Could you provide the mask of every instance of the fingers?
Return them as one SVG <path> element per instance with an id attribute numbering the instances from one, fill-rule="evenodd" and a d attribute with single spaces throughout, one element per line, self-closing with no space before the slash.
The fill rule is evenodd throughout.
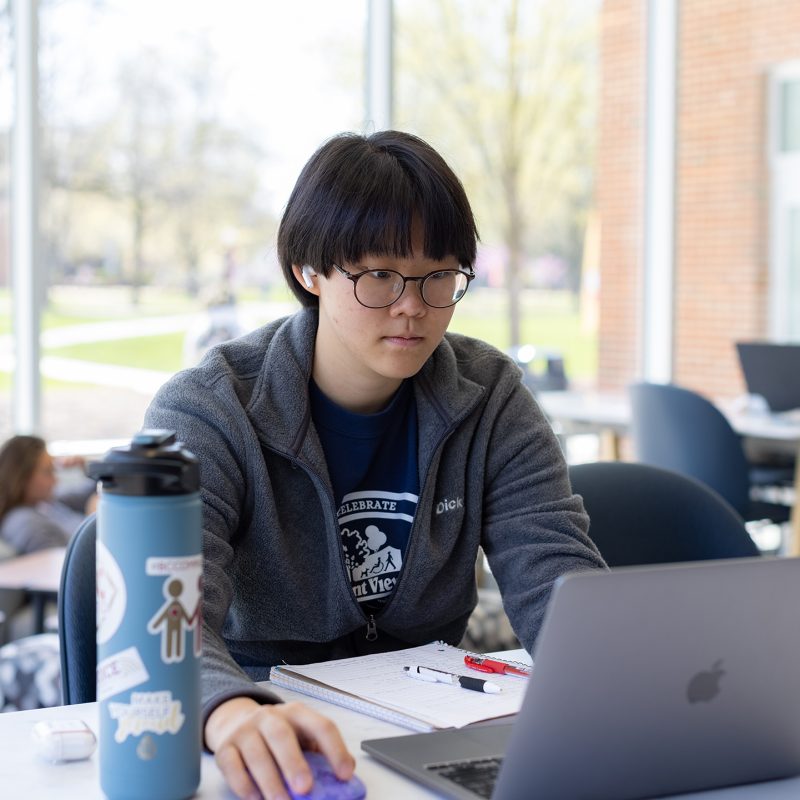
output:
<path id="1" fill-rule="evenodd" d="M 310 769 L 302 754 L 297 734 L 283 705 L 270 706 L 264 708 L 271 713 L 260 714 L 258 728 L 259 737 L 264 751 L 260 756 L 269 760 L 270 768 L 263 773 L 264 780 L 270 778 L 273 772 L 282 774 L 293 790 L 300 795 L 311 791 L 313 781 Z M 263 786 L 260 765 L 251 760 L 249 751 L 246 755 L 246 762 L 259 786 Z"/>
<path id="2" fill-rule="evenodd" d="M 344 781 L 352 776 L 355 764 L 337 728 L 330 720 L 298 702 L 278 705 L 266 705 L 242 715 L 239 721 L 230 727 L 228 733 L 216 750 L 216 761 L 232 791 L 240 798 L 258 798 L 259 792 L 268 800 L 275 800 L 289 798 L 281 774 L 295 793 L 302 794 L 310 792 L 313 784 L 312 774 L 300 748 L 318 750 L 328 758 L 337 776 Z"/>
<path id="3" fill-rule="evenodd" d="M 231 790 L 240 798 L 256 800 L 260 793 L 258 789 L 251 779 L 243 761 L 236 746 L 232 744 L 224 744 L 215 754 L 215 760 Z"/>
<path id="4" fill-rule="evenodd" d="M 270 749 L 277 741 L 294 739 L 297 761 L 288 760 L 295 772 L 309 771 L 295 736 L 288 724 L 274 713 L 274 706 L 265 706 L 241 722 L 216 750 L 215 759 L 230 788 L 238 797 L 253 800 L 263 797 L 267 800 L 288 800 L 288 794 L 280 770 Z M 311 777 L 309 772 L 305 782 L 299 781 L 302 787 L 299 791 L 292 783 L 296 791 L 305 792 L 311 788 Z M 290 744 L 277 745 L 285 750 L 292 748 Z M 267 743 L 268 736 L 270 740 L 270 747 Z"/>
<path id="5" fill-rule="evenodd" d="M 316 750 L 325 755 L 333 768 L 335 773 L 340 780 L 348 780 L 353 774 L 355 767 L 355 760 L 349 752 L 339 730 L 331 720 L 319 714 L 301 703 L 288 703 L 274 708 L 279 709 L 290 721 L 293 727 L 298 733 L 306 749 Z"/>
<path id="6" fill-rule="evenodd" d="M 283 756 L 288 765 L 286 773 L 292 788 L 299 793 L 310 791 L 312 783 L 311 776 L 296 739 L 288 724 L 273 714 L 266 714 L 264 719 L 240 728 L 216 751 L 215 758 L 229 786 L 238 797 L 253 800 L 262 797 L 268 800 L 288 800 L 288 793 L 279 769 L 270 747 L 277 747 L 285 751 L 291 749 L 291 743 L 276 744 L 281 740 L 295 739 L 296 756 Z M 270 736 L 270 746 L 268 746 L 264 736 Z"/>

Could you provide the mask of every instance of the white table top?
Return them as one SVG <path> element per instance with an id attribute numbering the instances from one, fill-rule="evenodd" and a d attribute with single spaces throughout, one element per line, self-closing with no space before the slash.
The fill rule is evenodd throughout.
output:
<path id="1" fill-rule="evenodd" d="M 40 592 L 57 592 L 59 588 L 62 569 L 66 551 L 64 547 L 46 549 L 0 561 L 0 588 L 7 589 L 21 589 Z"/>
<path id="2" fill-rule="evenodd" d="M 610 432 L 614 438 L 610 458 L 619 458 L 618 436 L 627 434 L 630 428 L 632 415 L 630 399 L 627 393 L 587 391 L 553 391 L 536 393 L 536 399 L 555 427 L 560 427 L 567 433 L 584 430 L 595 432 Z M 741 397 L 717 402 L 717 406 L 738 434 L 751 440 L 766 443 L 768 448 L 777 452 L 797 455 L 800 451 L 800 410 L 773 414 L 754 405 L 751 398 Z M 786 544 L 786 554 L 800 555 L 800 504 L 795 504 L 791 512 L 791 533 Z M 800 497 L 800 457 L 795 465 L 794 486 L 796 494 Z"/>
<path id="3" fill-rule="evenodd" d="M 627 393 L 586 391 L 548 391 L 536 393 L 536 399 L 550 418 L 556 421 L 575 423 L 604 427 L 624 432 L 631 426 L 631 407 Z M 742 409 L 740 401 L 728 400 L 716 404 L 737 432 L 744 436 L 788 442 L 800 442 L 800 414 L 773 414 L 766 412 L 748 412 Z"/>
<path id="4" fill-rule="evenodd" d="M 97 751 L 88 761 L 53 764 L 38 757 L 31 736 L 33 725 L 40 720 L 65 719 L 83 719 L 97 734 L 98 728 L 97 705 L 93 703 L 48 709 L 0 714 L 0 796 L 5 800 L 38 800 L 42 798 L 57 798 L 65 800 L 101 800 L 104 796 L 100 789 Z M 276 687 L 270 688 L 284 698 L 299 700 L 332 718 L 339 726 L 349 749 L 357 761 L 357 773 L 368 789 L 368 798 L 401 798 L 409 800 L 428 800 L 437 796 L 398 774 L 384 767 L 361 751 L 360 744 L 363 739 L 393 736 L 411 732 L 391 724 Z M 229 792 L 212 756 L 203 754 L 201 768 L 201 786 L 196 797 L 234 800 L 234 795 Z"/>
<path id="5" fill-rule="evenodd" d="M 96 703 L 30 711 L 0 714 L 0 795 L 5 800 L 37 800 L 41 798 L 56 798 L 66 800 L 100 800 L 103 796 L 99 785 L 97 752 L 88 761 L 54 764 L 44 761 L 37 756 L 31 737 L 31 730 L 36 721 L 47 719 L 83 719 L 96 733 L 98 720 Z M 367 786 L 367 797 L 409 800 L 429 800 L 438 796 L 379 763 L 361 751 L 360 742 L 365 739 L 410 734 L 408 730 L 370 717 L 289 691 L 273 687 L 274 691 L 287 699 L 299 699 L 332 718 L 339 726 L 349 747 L 357 762 L 356 772 Z M 708 792 L 681 795 L 679 800 L 794 800 L 800 796 L 800 777 L 786 780 L 736 787 Z M 204 754 L 202 761 L 201 785 L 197 798 L 222 798 L 233 800 L 234 795 L 228 791 L 211 755 Z"/>

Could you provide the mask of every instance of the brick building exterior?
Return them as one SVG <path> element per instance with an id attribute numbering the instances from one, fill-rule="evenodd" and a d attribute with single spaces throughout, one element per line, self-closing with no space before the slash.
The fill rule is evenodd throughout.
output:
<path id="1" fill-rule="evenodd" d="M 736 339 L 766 338 L 769 279 L 769 176 L 767 154 L 767 105 L 769 69 L 776 64 L 800 58 L 800 3 L 796 0 L 679 0 L 676 129 L 675 283 L 673 381 L 713 396 L 732 396 L 744 390 L 734 346 Z M 598 207 L 602 228 L 598 384 L 602 389 L 621 389 L 640 375 L 644 168 L 646 0 L 604 0 L 601 19 L 600 143 L 598 153 Z"/>

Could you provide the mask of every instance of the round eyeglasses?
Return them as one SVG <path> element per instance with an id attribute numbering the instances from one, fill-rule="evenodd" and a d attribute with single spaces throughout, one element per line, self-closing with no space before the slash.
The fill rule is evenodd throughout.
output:
<path id="1" fill-rule="evenodd" d="M 427 305 L 436 308 L 446 308 L 454 305 L 464 297 L 470 282 L 475 278 L 474 272 L 457 269 L 438 270 L 419 277 L 407 277 L 394 270 L 378 269 L 368 269 L 354 274 L 335 264 L 334 268 L 345 277 L 353 282 L 354 294 L 357 301 L 367 308 L 384 308 L 390 306 L 400 298 L 408 282 L 417 282 L 422 299 Z"/>

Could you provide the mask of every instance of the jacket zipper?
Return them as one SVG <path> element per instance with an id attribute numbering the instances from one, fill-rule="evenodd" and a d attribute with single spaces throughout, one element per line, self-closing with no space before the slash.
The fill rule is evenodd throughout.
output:
<path id="1" fill-rule="evenodd" d="M 430 463 L 432 464 L 440 453 L 445 443 L 461 421 L 468 414 L 464 414 L 453 422 L 443 433 L 435 447 L 433 453 Z M 386 612 L 394 601 L 400 587 L 404 582 L 404 578 L 407 573 L 408 560 L 406 559 L 403 569 L 388 601 L 381 610 L 382 614 Z M 429 464 L 425 474 L 423 482 L 420 488 L 419 497 L 420 504 L 425 495 L 425 491 L 428 487 L 431 472 Z M 410 529 L 406 555 L 410 554 L 415 529 L 418 527 L 418 514 L 415 513 L 414 520 Z"/>
<path id="2" fill-rule="evenodd" d="M 373 614 L 367 615 L 353 595 L 350 577 L 347 571 L 343 549 L 342 549 L 340 537 L 337 541 L 340 563 L 350 595 L 358 610 L 367 623 L 366 640 L 372 642 L 378 638 L 377 625 Z M 324 493 L 332 510 L 336 528 L 338 535 L 338 520 L 333 496 L 326 488 L 320 476 L 315 471 L 295 457 L 267 446 L 269 449 L 278 454 L 289 459 L 293 467 L 301 469 L 309 475 L 315 483 L 322 487 Z"/>
<path id="3" fill-rule="evenodd" d="M 353 601 L 367 623 L 365 639 L 370 642 L 376 641 L 378 637 L 377 623 L 373 614 L 367 615 L 353 595 L 350 577 L 347 571 L 344 555 L 341 545 L 341 541 L 337 541 L 341 567 Z M 270 450 L 289 459 L 293 467 L 302 469 L 307 474 L 321 487 L 329 502 L 329 506 L 332 510 L 335 524 L 338 534 L 338 520 L 333 496 L 326 488 L 320 476 L 312 469 L 294 456 L 266 445 Z M 446 441 L 458 425 L 472 411 L 471 407 L 448 426 L 442 435 L 434 450 L 432 463 Z M 381 613 L 385 612 L 395 599 L 399 587 L 407 570 L 406 563 L 390 598 Z M 414 530 L 417 526 L 418 518 L 416 514 L 409 533 L 408 548 L 410 549 Z M 427 469 L 424 481 L 420 489 L 420 501 L 430 477 L 430 469 Z"/>

